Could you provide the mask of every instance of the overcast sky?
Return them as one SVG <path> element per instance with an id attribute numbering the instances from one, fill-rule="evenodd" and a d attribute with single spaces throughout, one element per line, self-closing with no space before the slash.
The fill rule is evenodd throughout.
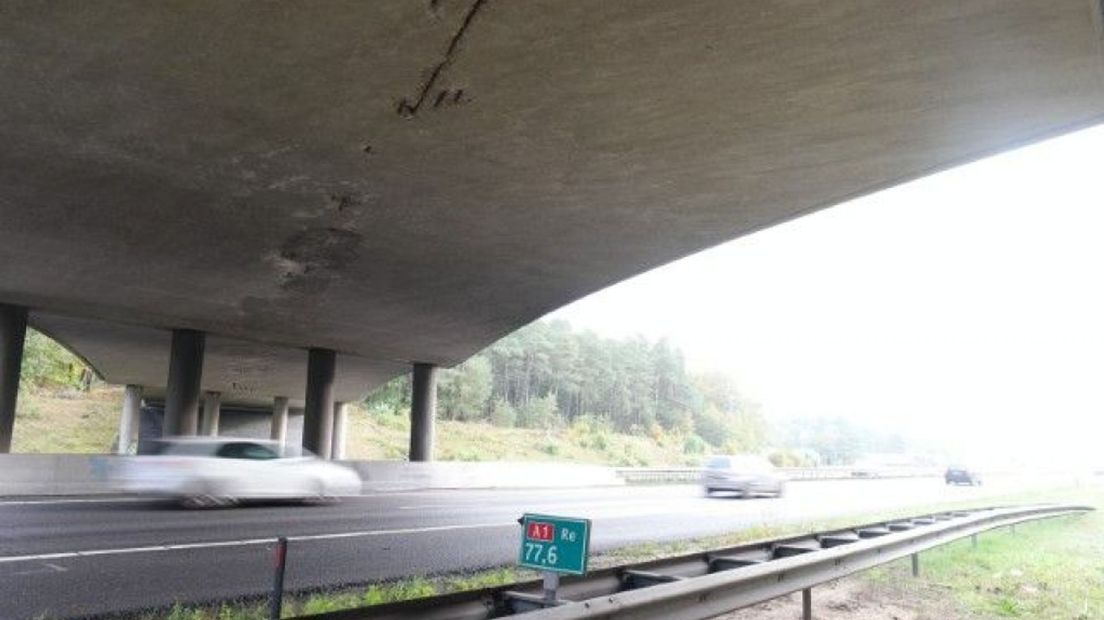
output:
<path id="1" fill-rule="evenodd" d="M 1104 207 L 1104 127 L 1098 127 L 941 173 L 843 204 L 686 258 L 592 295 L 551 315 L 613 337 L 635 333 L 668 338 L 682 348 L 691 368 L 727 370 L 769 416 L 838 415 L 923 437 L 951 433 L 962 446 L 986 458 L 1029 451 L 1063 459 L 1074 452 L 1104 454 Z"/>

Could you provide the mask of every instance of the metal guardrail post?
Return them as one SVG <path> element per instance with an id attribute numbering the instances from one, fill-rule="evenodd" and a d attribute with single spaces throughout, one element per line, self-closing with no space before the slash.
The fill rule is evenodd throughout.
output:
<path id="1" fill-rule="evenodd" d="M 269 615 L 269 620 L 279 620 L 281 616 L 286 562 L 287 543 L 288 541 L 286 537 L 279 537 L 275 548 L 274 565 L 274 577 L 273 588 L 270 600 Z"/>
<path id="2" fill-rule="evenodd" d="M 971 545 L 973 549 L 977 549 L 978 545 L 978 538 L 977 534 L 972 534 L 971 537 Z"/>
<path id="3" fill-rule="evenodd" d="M 812 601 L 811 588 L 802 589 L 802 620 L 812 620 Z"/>
<path id="4" fill-rule="evenodd" d="M 911 569 L 913 578 L 919 576 L 919 554 L 914 552 L 911 556 Z"/>

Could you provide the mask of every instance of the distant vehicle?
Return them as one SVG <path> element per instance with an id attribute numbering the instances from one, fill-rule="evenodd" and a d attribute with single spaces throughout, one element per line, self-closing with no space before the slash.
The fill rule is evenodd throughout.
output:
<path id="1" fill-rule="evenodd" d="M 946 470 L 944 478 L 946 484 L 956 484 L 981 485 L 982 479 L 978 473 L 965 467 L 956 465 L 952 465 Z"/>
<path id="2" fill-rule="evenodd" d="M 765 458 L 747 455 L 722 455 L 710 457 L 703 466 L 702 482 L 706 496 L 718 491 L 735 492 L 743 496 L 760 495 L 773 495 L 780 498 L 785 492 L 785 477 Z"/>
<path id="3" fill-rule="evenodd" d="M 305 450 L 285 447 L 276 442 L 233 438 L 176 438 L 159 440 L 152 446 L 151 455 L 130 458 L 123 469 L 121 486 L 124 491 L 154 495 L 176 499 L 185 507 L 202 508 L 229 506 L 244 500 L 289 499 L 308 501 L 332 501 L 339 496 L 359 493 L 362 485 L 359 475 L 350 468 L 320 460 Z"/>

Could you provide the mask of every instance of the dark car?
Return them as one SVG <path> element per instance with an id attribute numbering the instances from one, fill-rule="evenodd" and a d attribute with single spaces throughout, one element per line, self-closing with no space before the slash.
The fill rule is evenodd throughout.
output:
<path id="1" fill-rule="evenodd" d="M 945 473 L 945 484 L 956 484 L 981 485 L 982 481 L 980 475 L 976 472 L 962 466 L 950 466 Z"/>

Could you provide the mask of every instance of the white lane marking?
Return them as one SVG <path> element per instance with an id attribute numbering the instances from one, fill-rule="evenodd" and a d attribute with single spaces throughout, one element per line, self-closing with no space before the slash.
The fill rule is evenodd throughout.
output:
<path id="1" fill-rule="evenodd" d="M 66 572 L 68 569 L 59 565 L 47 562 L 43 562 L 44 568 L 35 568 L 16 572 L 11 574 L 18 576 L 22 576 L 36 574 L 51 574 L 55 573 Z"/>
<path id="2" fill-rule="evenodd" d="M 0 563 L 8 563 L 62 559 L 133 553 L 144 553 L 226 547 L 235 547 L 268 544 L 275 542 L 275 537 L 263 538 L 162 545 L 139 547 L 66 552 L 44 554 L 0 557 Z M 312 541 L 361 537 L 370 537 L 460 530 L 511 527 L 517 527 L 515 522 L 497 522 L 493 523 L 467 524 L 384 530 L 370 530 L 324 534 L 292 536 L 287 537 L 289 541 Z"/>

